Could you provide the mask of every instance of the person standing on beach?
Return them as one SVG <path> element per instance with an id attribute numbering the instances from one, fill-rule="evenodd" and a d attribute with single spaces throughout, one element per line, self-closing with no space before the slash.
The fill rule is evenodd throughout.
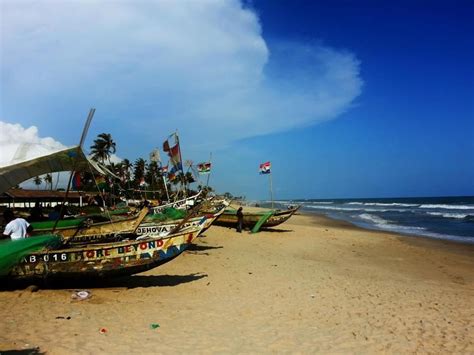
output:
<path id="1" fill-rule="evenodd" d="M 237 216 L 237 224 L 236 231 L 240 233 L 242 232 L 243 224 L 243 216 L 242 207 L 239 207 L 236 214 Z"/>
<path id="2" fill-rule="evenodd" d="M 23 218 L 15 218 L 13 211 L 9 209 L 4 211 L 3 216 L 5 223 L 7 223 L 5 229 L 3 233 L 3 238 L 7 238 L 9 237 L 14 240 L 22 239 L 28 237 L 28 233 L 33 230 L 32 226 Z"/>

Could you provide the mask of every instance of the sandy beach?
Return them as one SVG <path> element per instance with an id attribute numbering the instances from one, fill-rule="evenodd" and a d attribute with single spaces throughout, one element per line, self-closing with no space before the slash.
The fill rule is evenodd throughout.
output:
<path id="1" fill-rule="evenodd" d="M 237 233 L 232 229 L 214 226 L 187 252 L 166 265 L 135 276 L 92 284 L 54 286 L 34 292 L 27 290 L 1 290 L 0 295 L 0 352 L 7 350 L 36 349 L 47 354 L 154 353 L 474 353 L 474 246 L 364 230 L 347 224 L 322 217 L 299 214 L 280 226 L 257 234 Z M 92 292 L 92 298 L 82 301 L 73 300 L 71 296 L 75 289 L 86 289 Z"/>

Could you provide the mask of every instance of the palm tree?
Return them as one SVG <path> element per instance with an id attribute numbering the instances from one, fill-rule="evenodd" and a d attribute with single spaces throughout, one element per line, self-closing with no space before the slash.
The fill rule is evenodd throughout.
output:
<path id="1" fill-rule="evenodd" d="M 40 184 L 41 186 L 42 180 L 40 176 L 36 176 L 33 181 L 34 181 L 35 185 L 37 185 L 37 189 L 39 189 Z"/>
<path id="2" fill-rule="evenodd" d="M 50 187 L 50 190 L 54 189 L 53 188 L 52 175 L 48 173 L 48 174 L 45 175 L 44 180 L 46 184 L 46 188 L 49 184 Z"/>
<path id="3" fill-rule="evenodd" d="M 130 181 L 131 175 L 132 164 L 131 163 L 128 159 L 124 159 L 122 162 L 121 166 L 122 168 L 122 176 L 123 176 L 125 181 Z"/>
<path id="4" fill-rule="evenodd" d="M 92 157 L 95 161 L 99 161 L 104 164 L 107 159 L 110 164 L 110 155 L 116 152 L 116 144 L 113 140 L 111 135 L 106 133 L 102 133 L 98 135 L 97 139 L 94 140 L 94 144 L 90 147 L 91 151 Z"/>
<path id="5" fill-rule="evenodd" d="M 134 168 L 134 177 L 135 187 L 138 187 L 141 181 L 141 180 L 145 178 L 145 169 L 146 163 L 144 159 L 143 158 L 139 158 L 135 161 Z"/>

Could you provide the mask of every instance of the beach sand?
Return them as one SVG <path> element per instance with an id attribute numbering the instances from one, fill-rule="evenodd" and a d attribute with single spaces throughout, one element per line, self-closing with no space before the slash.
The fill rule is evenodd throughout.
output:
<path id="1" fill-rule="evenodd" d="M 0 292 L 0 351 L 37 348 L 49 354 L 154 353 L 474 353 L 474 250 L 473 246 L 364 230 L 346 223 L 308 215 L 296 215 L 282 225 L 257 234 L 237 233 L 232 229 L 212 226 L 189 251 L 163 266 L 135 276 L 94 284 L 72 285 L 32 292 L 25 290 L 4 290 Z M 71 300 L 74 287 L 91 290 L 93 297 L 84 301 Z"/>

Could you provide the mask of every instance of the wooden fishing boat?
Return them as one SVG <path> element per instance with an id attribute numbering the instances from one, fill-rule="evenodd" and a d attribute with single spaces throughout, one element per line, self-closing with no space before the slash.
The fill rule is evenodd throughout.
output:
<path id="1" fill-rule="evenodd" d="M 205 212 L 198 213 L 198 215 L 185 221 L 182 219 L 171 221 L 167 221 L 159 223 L 147 222 L 142 223 L 136 230 L 136 234 L 142 237 L 144 236 L 157 235 L 165 235 L 176 229 L 179 225 L 182 228 L 188 228 L 196 226 L 200 224 L 203 217 L 206 217 L 202 232 L 206 231 L 225 210 L 225 208 L 230 204 L 225 200 L 221 200 L 219 201 L 214 201 L 207 207 Z"/>
<path id="2" fill-rule="evenodd" d="M 198 236 L 204 227 L 204 223 L 199 226 L 160 238 L 149 237 L 141 240 L 131 240 L 114 243 L 104 243 L 65 248 L 61 247 L 55 249 L 43 250 L 26 255 L 18 264 L 14 266 L 4 278 L 11 280 L 24 280 L 43 279 L 108 277 L 130 275 L 154 268 L 172 260 L 183 252 Z"/>
<path id="3" fill-rule="evenodd" d="M 245 206 L 243 209 L 243 228 L 253 228 L 263 218 L 267 218 L 261 225 L 262 228 L 273 227 L 285 222 L 301 207 L 299 206 L 296 207 L 291 209 L 285 210 L 277 210 L 263 211 L 253 212 L 245 211 Z M 237 224 L 237 216 L 236 214 L 237 210 L 233 209 L 226 209 L 214 223 L 215 225 L 231 227 L 235 227 Z"/>
<path id="4" fill-rule="evenodd" d="M 162 205 L 155 207 L 152 208 L 152 212 L 155 213 L 160 213 L 166 208 L 187 209 L 188 209 L 196 205 L 198 199 L 201 195 L 202 191 L 199 191 L 198 193 L 190 197 L 170 203 Z"/>
<path id="5" fill-rule="evenodd" d="M 134 232 L 148 212 L 148 208 L 144 208 L 134 220 L 126 222 L 131 222 L 130 228 L 125 229 L 127 240 L 105 243 L 85 244 L 83 239 L 82 244 L 74 245 L 69 240 L 61 241 L 59 237 L 51 237 L 58 241 L 59 245 L 46 247 L 45 244 L 34 245 L 34 252 L 31 248 L 31 242 L 36 243 L 35 237 L 27 238 L 14 241 L 8 241 L 3 250 L 8 252 L 3 255 L 14 261 L 1 269 L 1 279 L 12 280 L 39 280 L 61 278 L 80 278 L 120 276 L 138 273 L 154 268 L 172 260 L 183 252 L 198 236 L 202 232 L 207 218 L 203 217 L 199 225 L 163 237 L 157 236 L 151 236 L 138 240 Z M 79 146 L 0 168 L 0 192 L 4 192 L 13 186 L 35 176 L 58 171 L 70 171 L 87 170 L 92 164 L 99 173 L 105 173 L 98 165 L 86 157 L 82 150 L 84 139 L 95 109 L 92 109 L 90 113 L 83 132 Z M 107 223 L 102 225 L 87 226 L 85 236 L 98 235 L 102 236 L 110 232 L 116 236 L 121 232 L 116 224 Z M 83 228 L 74 226 L 72 235 L 76 237 Z M 69 234 L 68 227 L 62 225 L 64 235 Z M 11 246 L 15 247 L 10 251 L 6 250 Z M 23 242 L 26 248 L 22 249 Z"/>
<path id="6" fill-rule="evenodd" d="M 148 209 L 144 208 L 140 213 L 133 217 L 126 218 L 103 222 L 93 223 L 92 219 L 87 217 L 71 220 L 60 220 L 54 229 L 55 221 L 37 222 L 31 222 L 33 229 L 32 235 L 40 235 L 54 233 L 62 236 L 65 240 L 72 239 L 76 239 L 91 240 L 90 236 L 107 235 L 115 233 L 133 233 L 138 227 L 148 213 Z"/>
<path id="7" fill-rule="evenodd" d="M 87 242 L 92 243 L 115 242 L 129 238 L 133 235 L 137 236 L 141 238 L 148 237 L 163 237 L 173 232 L 177 232 L 181 229 L 191 228 L 199 225 L 203 222 L 204 224 L 202 232 L 206 231 L 218 217 L 222 214 L 229 203 L 223 199 L 218 201 L 205 201 L 200 205 L 195 207 L 194 211 L 189 213 L 185 218 L 172 220 L 158 221 L 154 221 L 153 217 L 158 215 L 154 214 L 148 215 L 143 219 L 136 221 L 135 225 L 128 229 L 118 230 L 109 229 L 106 224 L 97 227 L 79 231 L 77 234 L 70 236 L 64 238 L 70 245 Z M 205 205 L 206 212 L 201 212 Z"/>

